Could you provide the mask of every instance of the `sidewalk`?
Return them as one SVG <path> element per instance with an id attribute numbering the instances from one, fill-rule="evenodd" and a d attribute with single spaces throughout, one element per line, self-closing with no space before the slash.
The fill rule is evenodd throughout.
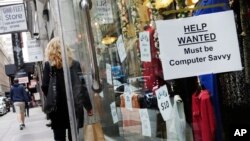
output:
<path id="1" fill-rule="evenodd" d="M 53 141 L 53 133 L 51 129 L 52 128 L 47 127 L 46 124 L 48 122 L 46 119 L 46 115 L 42 112 L 41 107 L 36 107 L 34 108 L 30 108 L 30 116 L 26 118 L 26 122 L 25 120 L 26 127 L 22 130 L 19 129 L 19 123 L 17 122 L 17 118 L 16 113 L 10 112 L 0 117 L 0 141 Z"/>
<path id="2" fill-rule="evenodd" d="M 26 122 L 25 120 L 26 127 L 22 130 L 19 129 L 19 124 L 17 121 L 17 115 L 11 111 L 5 115 L 1 116 L 0 117 L 0 141 L 54 141 L 53 136 L 53 132 L 50 127 L 46 127 L 46 123 L 48 123 L 48 120 L 46 120 L 46 115 L 42 112 L 41 107 L 33 107 L 35 108 L 30 108 L 29 112 L 30 116 L 25 118 Z M 122 141 L 119 139 L 113 139 L 109 137 L 105 136 L 105 140 L 108 141 Z M 80 132 L 84 132 L 81 129 Z"/>

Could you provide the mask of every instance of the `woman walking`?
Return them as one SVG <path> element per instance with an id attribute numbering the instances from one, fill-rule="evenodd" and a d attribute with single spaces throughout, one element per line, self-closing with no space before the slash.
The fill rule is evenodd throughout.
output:
<path id="1" fill-rule="evenodd" d="M 68 141 L 72 141 L 71 133 L 70 128 L 69 113 L 67 103 L 67 98 L 66 94 L 64 76 L 61 52 L 61 48 L 60 41 L 58 37 L 56 37 L 51 40 L 48 44 L 45 51 L 45 54 L 48 61 L 46 62 L 45 63 L 44 67 L 42 85 L 42 89 L 46 97 L 48 93 L 49 83 L 51 75 L 55 75 L 56 77 L 56 94 L 57 92 L 56 101 L 56 110 L 55 110 L 48 114 L 49 118 L 51 121 L 51 127 L 53 131 L 54 135 L 54 140 L 57 141 L 65 141 L 66 139 L 66 130 L 68 130 Z M 77 99 L 74 99 L 76 116 L 78 123 L 78 127 L 82 127 L 83 125 L 83 105 L 87 111 L 89 116 L 93 115 L 92 110 L 92 104 L 91 104 L 89 96 L 87 92 L 83 93 L 77 93 L 79 94 L 74 93 L 74 98 L 77 97 Z M 71 49 L 67 47 L 67 60 L 70 67 L 71 68 L 75 68 L 79 69 L 77 71 L 81 72 L 80 63 L 77 61 L 73 59 L 73 54 Z M 72 87 L 77 84 L 71 79 L 72 83 Z"/>

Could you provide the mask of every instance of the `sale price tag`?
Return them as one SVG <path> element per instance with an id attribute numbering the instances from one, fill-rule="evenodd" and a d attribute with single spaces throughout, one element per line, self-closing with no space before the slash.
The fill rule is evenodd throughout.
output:
<path id="1" fill-rule="evenodd" d="M 117 48 L 120 59 L 120 62 L 123 62 L 125 59 L 127 55 L 126 52 L 125 46 L 123 40 L 122 35 L 120 35 L 117 40 L 116 45 L 117 43 Z"/>
<path id="2" fill-rule="evenodd" d="M 132 110 L 132 94 L 128 92 L 124 92 L 125 104 L 125 108 L 129 110 Z"/>
<path id="3" fill-rule="evenodd" d="M 110 105 L 111 111 L 113 122 L 113 123 L 117 123 L 118 121 L 118 115 L 117 114 L 115 102 L 112 102 Z"/>
<path id="4" fill-rule="evenodd" d="M 147 31 L 143 31 L 145 32 L 141 32 L 139 33 L 140 49 L 141 57 L 141 61 L 144 61 L 151 62 L 151 54 L 150 45 L 150 41 L 149 37 L 150 39 L 149 32 Z"/>
<path id="5" fill-rule="evenodd" d="M 170 119 L 170 115 L 172 110 L 172 105 L 170 101 L 169 94 L 166 86 L 165 85 L 156 90 L 156 94 L 157 98 L 158 107 L 162 116 L 165 121 L 168 121 L 166 120 Z"/>
<path id="6" fill-rule="evenodd" d="M 107 63 L 106 66 L 106 70 L 107 80 L 108 84 L 112 85 L 112 70 L 111 65 Z"/>
<path id="7" fill-rule="evenodd" d="M 147 109 L 140 109 L 139 112 L 142 125 L 142 135 L 147 136 L 149 136 L 150 138 L 151 134 L 151 128 L 149 116 L 148 111 Z"/>

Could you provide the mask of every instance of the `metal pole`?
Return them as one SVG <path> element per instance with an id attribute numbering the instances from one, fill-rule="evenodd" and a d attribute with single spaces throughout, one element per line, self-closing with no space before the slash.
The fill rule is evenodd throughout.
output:
<path id="1" fill-rule="evenodd" d="M 86 35 L 88 47 L 88 52 L 90 53 L 91 69 L 92 73 L 93 81 L 92 87 L 93 91 L 98 93 L 101 92 L 102 88 L 100 81 L 99 74 L 99 72 L 97 60 L 96 51 L 94 43 L 94 38 L 91 25 L 91 20 L 89 11 L 91 6 L 91 1 L 89 0 L 81 0 L 80 5 L 83 11 L 82 16 L 83 14 L 84 23 L 85 24 L 83 24 L 86 31 Z"/>
<path id="2" fill-rule="evenodd" d="M 55 0 L 55 6 L 57 14 L 57 19 L 58 23 L 57 23 L 59 28 L 58 29 L 58 33 L 61 40 L 62 52 L 63 69 L 64 73 L 64 80 L 66 85 L 65 86 L 67 98 L 68 109 L 69 113 L 70 125 L 71 129 L 72 141 L 80 141 L 77 126 L 77 124 L 75 110 L 73 94 L 72 87 L 71 79 L 70 74 L 70 67 L 68 63 L 67 62 L 67 58 L 66 49 L 63 41 L 64 37 L 62 25 L 61 13 L 60 4 L 59 0 Z"/>

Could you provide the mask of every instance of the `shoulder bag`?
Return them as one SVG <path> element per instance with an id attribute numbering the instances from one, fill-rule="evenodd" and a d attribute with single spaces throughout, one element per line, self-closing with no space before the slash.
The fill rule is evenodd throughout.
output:
<path id="1" fill-rule="evenodd" d="M 56 111 L 57 107 L 56 106 L 56 101 L 57 103 L 56 99 L 57 95 L 56 84 L 56 73 L 50 65 L 50 80 L 49 85 L 48 92 L 45 102 L 44 108 L 44 112 L 48 114 L 54 111 Z"/>

